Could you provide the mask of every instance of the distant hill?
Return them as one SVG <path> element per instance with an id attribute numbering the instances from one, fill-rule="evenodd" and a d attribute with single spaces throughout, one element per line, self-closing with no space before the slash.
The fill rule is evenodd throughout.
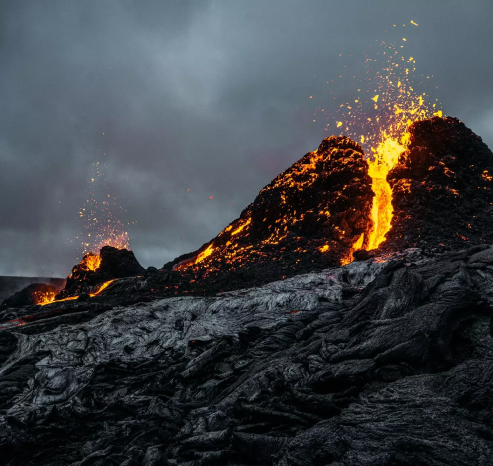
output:
<path id="1" fill-rule="evenodd" d="M 4 276 L 0 276 L 0 303 L 18 291 L 29 285 L 33 283 L 42 283 L 51 284 L 60 289 L 62 289 L 65 285 L 66 279 L 62 278 L 36 277 L 20 277 Z"/>

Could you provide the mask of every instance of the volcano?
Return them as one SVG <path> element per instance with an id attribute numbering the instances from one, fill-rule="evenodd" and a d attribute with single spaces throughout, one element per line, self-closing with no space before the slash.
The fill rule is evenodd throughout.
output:
<path id="1" fill-rule="evenodd" d="M 59 300 L 94 292 L 103 284 L 118 278 L 136 276 L 143 273 L 144 269 L 139 263 L 132 252 L 124 248 L 120 249 L 110 246 L 103 246 L 98 254 L 89 253 L 84 256 L 80 263 L 76 264 L 73 268 L 71 273 L 67 279 L 64 289 L 57 295 L 55 299 Z"/>
<path id="2" fill-rule="evenodd" d="M 0 325 L 0 455 L 5 466 L 103 465 L 186 466 L 342 466 L 489 465 L 493 456 L 493 229 L 492 210 L 493 155 L 479 137 L 457 119 L 436 117 L 411 124 L 405 146 L 393 145 L 392 166 L 379 167 L 379 159 L 366 158 L 362 147 L 347 137 L 330 137 L 267 185 L 243 212 L 211 241 L 159 268 L 142 268 L 131 251 L 105 247 L 97 254 L 86 254 L 69 276 L 64 290 L 49 304 L 2 309 Z"/>
<path id="3" fill-rule="evenodd" d="M 193 295 L 207 296 L 221 292 L 264 285 L 271 282 L 360 260 L 383 254 L 389 255 L 414 247 L 422 249 L 425 254 L 493 243 L 493 175 L 493 154 L 481 139 L 456 118 L 433 117 L 409 125 L 406 146 L 396 146 L 395 166 L 379 171 L 378 160 L 367 159 L 360 145 L 346 137 L 329 137 L 323 140 L 317 150 L 308 153 L 268 184 L 241 214 L 214 238 L 195 251 L 178 257 L 158 270 L 151 267 L 146 273 L 131 251 L 106 246 L 97 254 L 88 254 L 73 269 L 63 290 L 56 296 L 56 300 L 75 299 L 82 295 L 94 296 L 105 290 L 100 286 L 124 277 L 144 277 L 145 285 L 129 282 L 112 284 L 113 294 L 131 302 L 136 295 L 162 296 Z M 384 172 L 385 179 L 377 178 Z"/>
<path id="4" fill-rule="evenodd" d="M 369 251 L 379 218 L 371 209 L 381 199 L 374 199 L 374 180 L 370 175 L 371 170 L 360 145 L 345 137 L 331 137 L 324 139 L 317 150 L 307 154 L 267 185 L 241 215 L 214 238 L 197 250 L 164 265 L 163 269 L 177 271 L 175 284 L 164 288 L 171 294 L 183 292 L 204 294 L 261 285 L 298 274 L 349 263 L 355 258 L 364 259 L 379 253 L 391 254 L 414 246 L 435 252 L 493 242 L 493 223 L 491 214 L 493 207 L 493 154 L 477 135 L 456 118 L 434 118 L 410 124 L 407 145 L 397 157 L 397 163 L 386 176 L 391 198 L 381 209 L 391 209 L 389 227 L 378 246 Z"/>

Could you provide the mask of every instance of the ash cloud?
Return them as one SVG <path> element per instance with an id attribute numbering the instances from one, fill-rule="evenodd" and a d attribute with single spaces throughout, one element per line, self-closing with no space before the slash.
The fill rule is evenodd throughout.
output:
<path id="1" fill-rule="evenodd" d="M 0 1 L 0 165 L 0 275 L 32 275 L 67 276 L 78 255 L 80 225 L 77 212 L 85 202 L 91 164 L 97 160 L 107 164 L 108 190 L 118 197 L 128 216 L 124 221 L 135 222 L 130 231 L 130 244 L 141 264 L 158 266 L 209 241 L 247 206 L 265 184 L 335 131 L 324 131 L 324 118 L 313 117 L 316 107 L 335 112 L 334 96 L 345 98 L 351 82 L 336 79 L 345 63 L 338 54 L 363 65 L 363 53 L 374 41 L 397 40 L 402 32 L 408 33 L 407 52 L 416 58 L 418 71 L 433 78 L 429 94 L 441 101 L 445 113 L 460 118 L 493 148 L 493 95 L 490 90 L 493 7 L 489 1 L 459 2 L 433 2 L 417 1 L 407 4 L 384 1 L 268 1 L 145 1 L 70 2 L 49 0 L 44 2 Z M 419 28 L 410 31 L 409 20 L 417 21 Z"/>

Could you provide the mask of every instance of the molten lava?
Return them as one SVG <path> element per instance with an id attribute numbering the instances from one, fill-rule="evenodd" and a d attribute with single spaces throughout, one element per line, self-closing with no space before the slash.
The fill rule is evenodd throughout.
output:
<path id="1" fill-rule="evenodd" d="M 325 268 L 329 264 L 349 263 L 352 259 L 352 251 L 367 247 L 369 237 L 367 233 L 371 227 L 371 208 L 373 196 L 367 163 L 360 145 L 346 137 L 331 137 L 323 140 L 318 149 L 308 153 L 261 190 L 255 201 L 243 211 L 238 219 L 234 221 L 212 240 L 196 251 L 178 258 L 170 265 L 176 270 L 201 278 L 208 277 L 213 280 L 221 276 L 226 288 L 230 286 L 225 277 L 234 275 L 239 280 L 249 279 L 261 283 L 269 277 L 278 279 L 304 270 Z"/>
<path id="2" fill-rule="evenodd" d="M 95 254 L 91 252 L 85 255 L 79 264 L 79 267 L 83 270 L 91 271 L 95 271 L 100 268 L 101 262 L 101 258 L 99 254 Z"/>
<path id="3" fill-rule="evenodd" d="M 54 301 L 55 300 L 56 292 L 52 291 L 45 292 L 41 291 L 35 291 L 34 294 L 33 300 L 35 304 L 40 305 L 45 305 L 50 303 Z"/>
<path id="4" fill-rule="evenodd" d="M 438 102 L 432 102 L 426 91 L 429 83 L 416 73 L 416 60 L 405 52 L 406 39 L 401 42 L 391 42 L 383 41 L 365 56 L 366 73 L 362 73 L 358 70 L 351 70 L 353 82 L 349 100 L 341 103 L 326 128 L 334 124 L 336 128 L 340 128 L 352 139 L 360 142 L 368 157 L 369 173 L 372 179 L 372 189 L 375 194 L 371 216 L 374 224 L 369 232 L 370 239 L 365 249 L 376 249 L 381 245 L 390 229 L 393 215 L 392 192 L 387 180 L 388 173 L 397 163 L 400 154 L 405 151 L 409 140 L 409 127 L 414 122 L 431 118 L 435 116 L 442 117 L 442 111 Z M 350 77 L 345 76 L 341 73 L 342 80 Z"/>
<path id="5" fill-rule="evenodd" d="M 373 222 L 373 226 L 370 235 L 368 250 L 376 249 L 385 239 L 386 234 L 390 229 L 393 212 L 392 201 L 392 191 L 390 186 L 386 179 L 389 172 L 396 164 L 400 154 L 406 149 L 393 138 L 386 138 L 377 147 L 374 151 L 374 160 L 369 160 L 369 174 L 372 179 L 372 188 L 375 194 L 371 213 Z"/>
<path id="6" fill-rule="evenodd" d="M 92 297 L 96 296 L 100 294 L 112 283 L 117 279 L 113 279 L 108 281 L 107 281 L 98 287 L 97 288 L 93 293 L 89 293 L 89 296 Z"/>
<path id="7" fill-rule="evenodd" d="M 115 193 L 109 194 L 112 190 L 108 184 L 106 174 L 108 167 L 106 163 L 98 161 L 92 164 L 90 176 L 88 180 L 87 198 L 85 204 L 79 209 L 79 217 L 84 230 L 76 238 L 82 240 L 82 250 L 84 254 L 91 251 L 98 251 L 105 246 L 110 246 L 120 249 L 129 249 L 129 223 L 120 219 L 126 217 L 126 211 L 120 203 Z"/>
<path id="8" fill-rule="evenodd" d="M 72 296 L 56 300 L 55 299 L 55 293 L 45 293 L 42 301 L 35 303 L 43 306 L 49 304 L 78 299 L 79 296 Z M 88 294 L 90 297 L 94 297 L 100 294 L 112 283 L 117 279 L 113 279 L 108 281 L 107 281 L 97 287 L 94 292 Z"/>

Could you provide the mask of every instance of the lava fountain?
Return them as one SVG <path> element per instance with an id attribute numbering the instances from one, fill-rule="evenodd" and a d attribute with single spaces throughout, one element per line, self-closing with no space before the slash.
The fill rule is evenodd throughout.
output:
<path id="1" fill-rule="evenodd" d="M 356 79 L 358 73 L 354 72 L 352 86 L 355 91 L 350 94 L 351 100 L 343 103 L 333 117 L 337 128 L 342 128 L 349 137 L 360 142 L 366 154 L 375 197 L 373 202 L 372 215 L 373 226 L 370 232 L 370 239 L 365 249 L 370 250 L 378 248 L 384 241 L 391 227 L 393 210 L 392 203 L 392 192 L 387 180 L 388 173 L 397 164 L 400 154 L 405 151 L 409 138 L 408 128 L 415 121 L 428 119 L 434 116 L 443 117 L 437 101 L 432 103 L 427 93 L 423 92 L 427 87 L 427 81 L 416 75 L 415 59 L 404 53 L 407 41 L 404 37 L 401 44 L 397 42 L 389 43 L 383 41 L 369 54 L 365 55 L 366 71 L 362 78 Z M 410 26 L 414 28 L 418 25 L 411 20 Z"/>
<path id="2" fill-rule="evenodd" d="M 86 282 L 88 276 L 97 275 L 101 270 L 102 261 L 101 252 L 102 248 L 109 246 L 116 249 L 129 251 L 129 244 L 128 223 L 124 223 L 118 218 L 126 213 L 115 195 L 110 194 L 111 190 L 106 177 L 107 165 L 98 161 L 92 164 L 88 182 L 87 197 L 85 204 L 81 207 L 78 213 L 83 225 L 83 230 L 76 238 L 81 240 L 83 256 L 79 263 L 73 267 L 72 271 L 67 280 L 70 285 L 76 282 L 82 283 Z M 67 290 L 62 290 L 60 295 L 49 293 L 39 292 L 35 298 L 36 304 L 44 305 L 62 301 L 78 299 L 78 294 L 67 296 Z M 88 293 L 90 297 L 100 294 L 114 279 L 91 283 L 89 289 L 93 291 Z"/>

